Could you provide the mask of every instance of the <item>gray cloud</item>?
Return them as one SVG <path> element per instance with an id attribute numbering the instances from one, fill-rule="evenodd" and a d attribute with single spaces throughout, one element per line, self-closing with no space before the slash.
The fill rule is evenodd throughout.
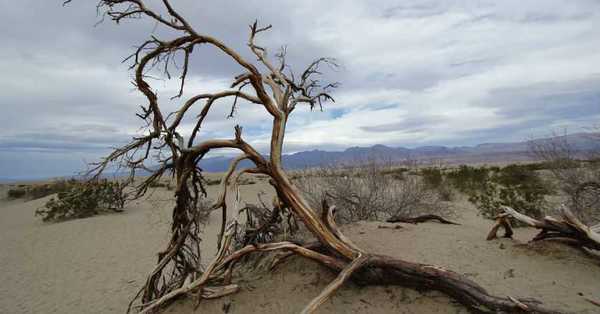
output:
<path id="1" fill-rule="evenodd" d="M 588 79 L 563 82 L 545 82 L 524 86 L 491 90 L 489 95 L 481 101 L 481 105 L 488 108 L 494 108 L 498 114 L 510 119 L 520 120 L 529 116 L 533 122 L 548 123 L 560 119 L 576 119 L 582 117 L 590 118 L 590 124 L 600 113 L 600 76 L 592 76 Z"/>
<path id="2" fill-rule="evenodd" d="M 369 132 L 379 133 L 392 132 L 400 131 L 406 133 L 415 133 L 422 132 L 426 126 L 430 127 L 445 120 L 442 116 L 430 115 L 432 116 L 411 116 L 401 120 L 401 121 L 389 123 L 370 126 L 364 126 L 360 128 L 363 130 Z"/>
<path id="3" fill-rule="evenodd" d="M 558 126 L 588 124 L 600 118 L 599 57 L 596 53 L 600 47 L 600 3 L 592 0 L 502 1 L 337 1 L 251 1 L 225 2 L 218 1 L 175 1 L 175 5 L 199 31 L 216 36 L 253 61 L 246 46 L 248 25 L 256 19 L 274 28 L 259 40 L 272 54 L 282 45 L 288 45 L 288 62 L 297 70 L 319 56 L 337 57 L 344 67 L 326 76 L 343 84 L 336 94 L 338 102 L 327 105 L 325 112 L 297 111 L 290 121 L 287 149 L 291 151 L 316 148 L 340 149 L 357 145 L 471 144 L 475 141 L 515 139 Z M 130 85 L 131 74 L 121 60 L 152 34 L 161 38 L 169 38 L 173 35 L 148 20 L 124 21 L 120 26 L 108 21 L 93 27 L 99 19 L 93 2 L 78 0 L 63 8 L 60 0 L 41 1 L 23 0 L 16 3 L 1 2 L 0 11 L 3 47 L 0 51 L 0 107 L 0 177 L 71 172 L 81 168 L 83 159 L 92 161 L 107 152 L 107 147 L 125 142 L 139 131 L 139 121 L 133 115 L 144 100 Z M 235 119 L 224 120 L 229 104 L 223 101 L 209 116 L 203 136 L 228 137 L 234 124 L 243 124 L 249 141 L 262 148 L 267 147 L 270 122 L 260 109 L 244 105 Z M 188 93 L 224 88 L 240 70 L 232 61 L 208 47 L 198 47 L 192 60 Z M 155 81 L 153 87 L 159 90 L 164 111 L 173 111 L 179 103 L 166 100 L 176 92 L 176 82 Z M 194 121 L 192 115 L 184 120 L 183 126 L 189 129 Z"/>

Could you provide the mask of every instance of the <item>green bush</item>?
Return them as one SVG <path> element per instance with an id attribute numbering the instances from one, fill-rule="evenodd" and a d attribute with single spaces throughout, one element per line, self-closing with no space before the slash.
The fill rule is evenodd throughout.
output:
<path id="1" fill-rule="evenodd" d="M 460 191 L 469 195 L 481 191 L 484 185 L 488 181 L 490 174 L 490 169 L 483 167 L 478 168 L 470 166 L 465 165 L 461 165 L 458 169 L 453 170 L 448 173 L 447 176 L 449 180 L 453 187 Z"/>
<path id="2" fill-rule="evenodd" d="M 24 196 L 28 193 L 27 192 L 25 189 L 21 188 L 12 188 L 14 189 L 9 189 L 7 193 L 8 198 L 14 199 L 21 198 L 26 197 Z"/>
<path id="3" fill-rule="evenodd" d="M 536 218 L 541 218 L 547 206 L 545 196 L 552 192 L 533 169 L 532 167 L 519 165 L 510 165 L 497 170 L 499 171 L 490 172 L 487 180 L 483 182 L 480 189 L 470 195 L 469 200 L 477 206 L 482 216 L 486 218 L 492 219 L 502 212 L 501 207 L 503 205 L 511 207 L 526 215 Z"/>
<path id="4" fill-rule="evenodd" d="M 420 170 L 420 175 L 422 178 L 426 188 L 436 191 L 439 195 L 441 200 L 446 201 L 451 201 L 454 196 L 454 192 L 451 185 L 448 181 L 449 181 L 445 175 L 443 170 L 438 167 L 428 167 Z"/>
<path id="5" fill-rule="evenodd" d="M 473 195 L 468 199 L 478 207 L 480 213 L 484 218 L 493 219 L 502 212 L 501 206 L 508 206 L 514 208 L 520 212 L 531 217 L 537 218 L 541 218 L 546 207 L 545 194 L 541 190 L 523 189 L 513 186 L 504 186 L 491 182 L 485 184 L 483 192 Z"/>
<path id="6" fill-rule="evenodd" d="M 45 205 L 45 207 L 36 211 L 36 216 L 41 216 L 43 221 L 62 221 L 72 219 L 88 217 L 99 214 L 100 212 L 108 210 L 113 211 L 120 211 L 124 207 L 126 196 L 123 191 L 124 185 L 122 183 L 105 180 L 101 180 L 85 182 L 71 181 L 68 190 L 58 193 L 56 198 L 52 197 Z"/>

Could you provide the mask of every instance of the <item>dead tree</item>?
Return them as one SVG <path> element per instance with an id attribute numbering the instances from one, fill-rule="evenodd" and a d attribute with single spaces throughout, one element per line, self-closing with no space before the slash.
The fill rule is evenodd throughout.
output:
<path id="1" fill-rule="evenodd" d="M 512 228 L 509 219 L 511 217 L 532 227 L 541 230 L 531 241 L 552 240 L 562 241 L 581 248 L 600 250 L 600 225 L 590 227 L 582 223 L 569 209 L 564 206 L 561 207 L 561 219 L 557 219 L 552 217 L 547 216 L 540 220 L 535 219 L 520 213 L 510 207 L 504 206 L 504 213 L 499 215 L 495 224 L 488 235 L 486 240 L 491 240 L 496 238 L 498 229 L 501 227 L 505 229 L 505 237 L 511 238 L 513 234 Z"/>
<path id="2" fill-rule="evenodd" d="M 95 167 L 96 175 L 116 162 L 130 169 L 133 176 L 140 168 L 152 173 L 138 188 L 138 193 L 143 194 L 150 184 L 168 172 L 172 173 L 176 181 L 171 240 L 165 250 L 159 253 L 156 266 L 129 307 L 145 313 L 155 311 L 179 296 L 192 294 L 199 298 L 214 298 L 233 293 L 240 289 L 232 281 L 231 271 L 241 258 L 254 252 L 284 250 L 315 261 L 338 273 L 338 277 L 305 308 L 304 312 L 311 313 L 326 300 L 349 278 L 366 285 L 399 285 L 440 291 L 454 298 L 475 312 L 510 313 L 525 311 L 544 313 L 560 313 L 543 307 L 536 300 L 493 296 L 482 287 L 458 273 L 436 266 L 409 262 L 363 251 L 342 234 L 334 221 L 333 212 L 334 206 L 323 207 L 323 215 L 318 215 L 292 183 L 282 167 L 282 149 L 287 121 L 298 106 L 321 107 L 322 103 L 332 99 L 328 92 L 338 84 L 320 82 L 321 66 L 336 66 L 334 59 L 318 58 L 296 76 L 287 66 L 284 50 L 277 55 L 274 64 L 267 56 L 266 50 L 256 43 L 256 37 L 271 28 L 254 22 L 250 27 L 248 47 L 256 61 L 251 61 L 218 39 L 200 32 L 173 7 L 169 0 L 155 1 L 159 8 L 150 8 L 144 0 L 100 0 L 97 8 L 116 23 L 128 18 L 147 18 L 168 29 L 173 38 L 165 39 L 154 37 L 142 43 L 128 60 L 132 62 L 135 86 L 148 100 L 138 116 L 147 123 L 147 132 L 121 148 L 115 150 Z M 236 228 L 235 221 L 223 223 L 218 253 L 205 268 L 200 261 L 199 233 L 206 210 L 222 210 L 223 218 L 227 218 L 226 192 L 228 183 L 235 184 L 242 173 L 267 175 L 280 200 L 315 237 L 319 245 L 303 246 L 292 242 L 253 243 L 236 250 L 231 246 Z M 241 126 L 236 127 L 232 139 L 200 139 L 199 132 L 207 115 L 216 102 L 224 99 L 232 99 L 231 114 L 235 114 L 237 106 L 260 106 L 272 120 L 270 148 L 266 158 L 244 139 Z M 241 73 L 234 78 L 230 89 L 212 93 L 205 93 L 182 99 L 190 62 L 197 46 L 212 46 L 239 65 Z M 221 181 L 221 193 L 210 208 L 204 209 L 197 205 L 204 193 L 202 173 L 197 164 L 210 150 L 228 148 L 238 150 L 242 154 L 235 159 Z M 179 78 L 181 83 L 179 92 L 173 99 L 181 104 L 176 112 L 166 114 L 148 78 L 150 71 L 159 68 L 168 78 L 175 58 L 180 60 Z M 195 126 L 187 139 L 180 132 L 182 119 L 196 110 L 200 106 Z M 237 166 L 244 158 L 254 163 L 252 168 L 237 170 Z M 146 164 L 154 155 L 159 167 L 150 167 Z"/>

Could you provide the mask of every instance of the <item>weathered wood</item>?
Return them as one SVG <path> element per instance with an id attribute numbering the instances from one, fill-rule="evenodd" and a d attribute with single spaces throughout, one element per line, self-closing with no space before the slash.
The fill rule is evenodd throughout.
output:
<path id="1" fill-rule="evenodd" d="M 453 222 L 446 219 L 440 216 L 431 214 L 427 214 L 414 217 L 409 217 L 397 215 L 390 218 L 385 221 L 392 223 L 407 223 L 416 224 L 434 220 L 438 221 L 440 223 L 445 224 L 460 225 L 459 223 Z"/>
<path id="2" fill-rule="evenodd" d="M 501 214 L 496 217 L 496 222 L 488 234 L 486 238 L 487 241 L 498 238 L 497 237 L 497 233 L 500 227 L 504 228 L 504 233 L 503 237 L 506 238 L 511 238 L 514 233 L 512 229 L 512 227 L 509 220 L 508 219 L 509 214 L 503 213 L 505 214 Z"/>
<path id="3" fill-rule="evenodd" d="M 587 226 L 577 219 L 573 213 L 569 209 L 564 206 L 561 207 L 561 219 L 557 219 L 552 217 L 547 216 L 540 220 L 535 219 L 526 215 L 522 214 L 511 207 L 503 206 L 504 214 L 498 219 L 507 222 L 503 224 L 498 220 L 486 238 L 489 240 L 494 239 L 501 224 L 505 228 L 506 232 L 512 234 L 512 229 L 507 221 L 507 217 L 512 217 L 530 226 L 540 230 L 540 232 L 531 241 L 552 240 L 566 240 L 572 245 L 583 248 L 600 250 L 600 234 L 593 229 Z"/>
<path id="4" fill-rule="evenodd" d="M 160 39 L 155 36 L 140 45 L 130 57 L 136 88 L 145 96 L 147 103 L 138 115 L 148 128 L 148 132 L 113 152 L 93 169 L 98 177 L 112 163 L 118 163 L 130 169 L 132 182 L 137 169 L 149 170 L 144 163 L 153 155 L 160 156 L 159 168 L 147 178 L 139 191 L 143 194 L 149 184 L 159 179 L 165 171 L 173 171 L 176 181 L 171 240 L 167 249 L 159 254 L 159 262 L 136 297 L 142 303 L 129 308 L 138 308 L 143 312 L 153 312 L 179 296 L 191 293 L 210 298 L 233 293 L 239 288 L 230 283 L 233 268 L 242 257 L 253 252 L 283 250 L 314 260 L 339 273 L 338 277 L 307 307 L 307 312 L 312 312 L 349 278 L 363 284 L 378 285 L 399 285 L 440 291 L 456 299 L 474 312 L 511 313 L 526 311 L 544 313 L 560 313 L 540 307 L 538 302 L 510 297 L 498 297 L 491 295 L 478 285 L 465 277 L 440 267 L 409 262 L 385 256 L 366 253 L 341 233 L 334 220 L 333 207 L 324 206 L 324 214 L 321 218 L 290 180 L 282 167 L 282 151 L 287 121 L 298 104 L 305 104 L 311 109 L 333 98 L 328 94 L 338 83 L 321 83 L 319 67 L 323 65 L 338 66 L 331 58 L 317 58 L 298 76 L 288 75 L 284 50 L 279 56 L 279 65 L 273 65 L 267 56 L 266 50 L 255 43 L 257 34 L 269 30 L 271 26 L 259 27 L 257 21 L 251 25 L 248 46 L 257 64 L 216 38 L 200 33 L 173 8 L 169 0 L 163 0 L 149 8 L 144 0 L 100 0 L 96 8 L 116 22 L 129 18 L 146 18 L 168 29 L 164 34 L 172 39 Z M 241 173 L 260 173 L 268 176 L 282 204 L 289 208 L 320 243 L 320 250 L 315 250 L 290 242 L 252 244 L 235 251 L 230 244 L 238 222 L 221 226 L 218 254 L 206 269 L 202 268 L 200 257 L 201 209 L 197 203 L 205 192 L 199 163 L 210 151 L 222 148 L 236 149 L 242 153 L 233 163 L 221 181 L 221 193 L 210 210 L 222 209 L 223 221 L 227 217 L 226 204 L 226 187 L 238 163 L 244 159 L 250 160 L 255 167 L 237 172 L 235 183 Z M 170 77 L 169 67 L 180 53 L 183 57 L 179 93 L 173 98 L 182 98 L 190 57 L 197 46 L 210 46 L 237 64 L 243 73 L 235 77 L 230 90 L 191 96 L 172 115 L 164 116 L 157 92 L 146 75 L 153 68 L 164 67 L 165 76 Z M 229 116 L 235 115 L 238 98 L 244 99 L 249 105 L 262 107 L 272 120 L 269 156 L 265 157 L 242 138 L 242 128 L 236 125 L 232 139 L 209 139 L 196 143 L 198 133 L 215 101 L 234 97 Z M 184 142 L 180 125 L 193 106 L 200 101 L 204 103 L 190 137 Z M 445 224 L 458 224 L 435 215 L 425 215 L 413 218 L 396 217 L 389 222 L 419 223 L 434 219 Z M 590 240 L 596 239 L 594 232 L 572 220 L 565 228 L 580 230 Z M 563 228 L 558 222 L 546 221 L 548 225 Z M 242 91 L 246 86 L 252 93 Z"/>

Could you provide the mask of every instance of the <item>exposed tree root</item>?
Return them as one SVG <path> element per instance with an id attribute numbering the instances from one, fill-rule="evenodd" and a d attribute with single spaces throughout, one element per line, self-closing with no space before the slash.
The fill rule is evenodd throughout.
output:
<path id="1" fill-rule="evenodd" d="M 508 218 L 511 217 L 541 231 L 531 241 L 550 240 L 556 240 L 565 241 L 577 247 L 596 250 L 600 250 L 600 235 L 595 227 L 589 227 L 580 222 L 570 210 L 565 207 L 561 207 L 561 220 L 546 216 L 541 221 L 522 214 L 511 208 L 504 206 L 504 213 L 498 216 L 497 221 L 488 235 L 486 239 L 490 240 L 496 238 L 496 233 L 500 227 L 505 228 L 505 237 L 512 237 L 513 232 Z"/>
<path id="2" fill-rule="evenodd" d="M 409 262 L 382 255 L 368 254 L 359 249 L 358 256 L 350 262 L 342 256 L 336 254 L 329 248 L 317 242 L 304 246 L 289 242 L 284 242 L 248 245 L 227 255 L 225 248 L 229 246 L 232 233 L 227 233 L 224 243 L 217 256 L 204 272 L 202 277 L 183 287 L 165 295 L 154 303 L 145 305 L 143 313 L 148 313 L 178 296 L 195 292 L 201 298 L 211 298 L 217 295 L 226 295 L 237 291 L 237 286 L 229 284 L 224 286 L 210 287 L 202 287 L 208 282 L 217 279 L 226 272 L 239 260 L 250 253 L 281 250 L 288 251 L 282 256 L 298 255 L 315 261 L 338 273 L 337 278 L 333 281 L 304 309 L 302 313 L 312 313 L 324 302 L 345 282 L 351 277 L 356 283 L 363 285 L 395 285 L 440 291 L 452 297 L 475 313 L 516 313 L 520 312 L 541 313 L 564 313 L 564 312 L 543 308 L 540 302 L 532 299 L 515 298 L 510 296 L 504 297 L 493 296 L 476 283 L 459 274 L 437 266 Z M 330 225 L 334 234 L 343 235 L 335 225 Z M 324 214 L 322 218 L 326 219 L 328 215 Z M 331 205 L 329 212 L 333 212 Z M 231 226 L 228 230 L 234 230 Z"/>
<path id="3" fill-rule="evenodd" d="M 519 313 L 523 312 L 536 313 L 565 313 L 567 312 L 544 308 L 539 301 L 533 299 L 493 296 L 476 283 L 457 273 L 436 266 L 409 262 L 382 255 L 370 254 L 362 255 L 349 264 L 343 260 L 310 250 L 312 254 L 305 254 L 303 247 L 290 243 L 282 243 L 271 245 L 249 246 L 235 253 L 236 258 L 240 258 L 244 255 L 253 252 L 290 248 L 297 254 L 315 261 L 327 267 L 335 272 L 339 272 L 338 277 L 324 289 L 322 293 L 316 298 L 304 309 L 304 313 L 311 313 L 350 277 L 359 285 L 395 285 L 419 289 L 436 290 L 442 292 L 455 299 L 475 313 Z M 234 260 L 229 258 L 228 262 Z"/>
<path id="4" fill-rule="evenodd" d="M 444 218 L 437 215 L 429 214 L 419 216 L 415 217 L 395 216 L 392 217 L 386 220 L 387 222 L 394 223 L 407 223 L 416 224 L 425 222 L 433 220 L 437 220 L 439 223 L 446 224 L 460 225 L 460 224 L 448 220 Z"/>
<path id="5" fill-rule="evenodd" d="M 539 301 L 532 299 L 493 296 L 476 283 L 457 273 L 435 266 L 408 262 L 379 255 L 372 255 L 367 265 L 356 276 L 359 282 L 370 285 L 396 285 L 413 287 L 419 289 L 427 289 L 440 291 L 455 299 L 475 313 L 519 313 L 523 312 L 540 313 L 566 313 L 561 311 L 544 308 Z M 528 309 L 525 311 L 523 305 Z"/>
<path id="6" fill-rule="evenodd" d="M 335 280 L 330 283 L 321 293 L 306 306 L 302 312 L 302 314 L 307 314 L 312 313 L 334 293 L 354 272 L 358 270 L 368 262 L 368 257 L 362 254 L 358 257 L 339 273 Z"/>

